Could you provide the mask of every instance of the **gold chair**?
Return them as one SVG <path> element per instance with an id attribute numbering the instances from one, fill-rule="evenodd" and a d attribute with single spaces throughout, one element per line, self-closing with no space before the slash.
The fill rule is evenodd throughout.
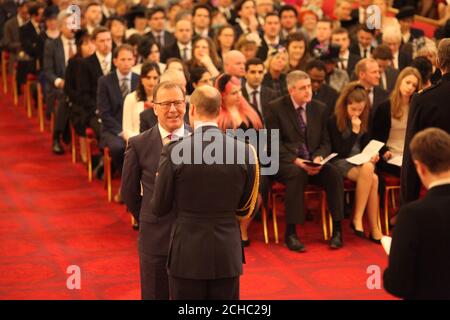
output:
<path id="1" fill-rule="evenodd" d="M 104 164 L 104 188 L 107 189 L 107 196 L 108 202 L 112 202 L 112 170 L 111 166 L 112 160 L 110 154 L 109 148 L 105 146 L 104 150 L 104 154 L 103 158 Z"/>

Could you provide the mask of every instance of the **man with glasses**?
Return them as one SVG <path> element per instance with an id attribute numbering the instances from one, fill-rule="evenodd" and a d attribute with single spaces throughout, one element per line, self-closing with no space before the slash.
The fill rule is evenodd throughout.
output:
<path id="1" fill-rule="evenodd" d="M 293 71 L 287 75 L 287 83 L 289 94 L 275 100 L 269 106 L 269 116 L 267 120 L 267 128 L 280 130 L 279 153 L 279 171 L 274 178 L 286 186 L 285 206 L 286 210 L 286 222 L 285 243 L 289 250 L 297 252 L 305 252 L 305 246 L 298 238 L 296 229 L 298 224 L 302 224 L 305 219 L 303 194 L 308 183 L 316 184 L 325 189 L 328 204 L 333 220 L 333 234 L 329 244 L 331 248 L 336 249 L 342 247 L 341 221 L 343 217 L 343 201 L 344 197 L 343 180 L 336 168 L 330 164 L 319 165 L 321 161 L 331 153 L 331 147 L 327 128 L 328 116 L 327 107 L 322 103 L 312 98 L 312 91 L 311 80 L 308 74 L 302 71 Z"/>
<path id="2" fill-rule="evenodd" d="M 142 299 L 169 299 L 169 286 L 166 268 L 170 231 L 176 215 L 172 212 L 164 217 L 158 218 L 152 214 L 150 203 L 153 193 L 156 175 L 161 151 L 163 146 L 171 141 L 186 136 L 192 131 L 190 127 L 184 124 L 183 119 L 186 111 L 185 96 L 183 88 L 173 82 L 164 81 L 157 85 L 153 92 L 154 110 L 157 115 L 157 124 L 150 129 L 136 136 L 129 139 L 125 155 L 121 184 L 121 196 L 128 209 L 139 223 L 139 246 Z"/>

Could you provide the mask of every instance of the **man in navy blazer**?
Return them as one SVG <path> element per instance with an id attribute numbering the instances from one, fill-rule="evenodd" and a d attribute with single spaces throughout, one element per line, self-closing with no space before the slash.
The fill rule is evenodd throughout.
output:
<path id="1" fill-rule="evenodd" d="M 139 249 L 142 299 L 169 299 L 169 285 L 166 265 L 169 243 L 170 231 L 175 217 L 174 213 L 159 218 L 152 214 L 150 203 L 154 190 L 156 174 L 163 145 L 169 142 L 168 135 L 172 135 L 171 140 L 188 135 L 193 130 L 185 124 L 183 118 L 186 111 L 186 106 L 165 108 L 163 103 L 177 101 L 184 101 L 184 90 L 174 82 L 161 82 L 154 90 L 155 111 L 158 115 L 156 125 L 137 136 L 130 138 L 126 150 L 121 182 L 121 197 L 128 209 L 139 222 Z"/>
<path id="2" fill-rule="evenodd" d="M 117 70 L 98 79 L 97 100 L 97 104 L 102 124 L 101 139 L 101 146 L 109 148 L 112 160 L 113 169 L 117 169 L 122 168 L 125 148 L 125 141 L 123 137 L 122 123 L 123 107 L 124 99 L 128 93 L 134 91 L 138 83 L 138 75 L 131 71 L 135 61 L 133 48 L 129 45 L 122 45 L 117 47 L 113 55 L 113 62 Z"/>

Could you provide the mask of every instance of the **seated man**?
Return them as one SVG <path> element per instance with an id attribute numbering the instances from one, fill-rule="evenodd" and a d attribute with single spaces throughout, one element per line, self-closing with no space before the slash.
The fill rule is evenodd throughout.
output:
<path id="1" fill-rule="evenodd" d="M 296 225 L 302 223 L 305 219 L 303 194 L 308 183 L 318 184 L 325 189 L 328 203 L 333 219 L 333 234 L 330 243 L 330 248 L 340 248 L 342 244 L 341 226 L 340 222 L 343 218 L 343 180 L 336 168 L 330 164 L 316 166 L 308 165 L 306 161 L 317 163 L 330 154 L 331 148 L 327 127 L 328 114 L 327 108 L 323 103 L 312 99 L 311 79 L 304 71 L 293 71 L 287 75 L 287 83 L 289 94 L 274 100 L 269 106 L 269 112 L 267 123 L 268 129 L 276 129 L 280 130 L 279 153 L 279 171 L 274 177 L 286 185 L 286 196 L 285 200 L 286 214 L 286 226 L 285 241 L 287 246 L 290 250 L 300 252 L 305 251 L 305 246 L 300 241 L 296 233 Z"/>
<path id="2" fill-rule="evenodd" d="M 98 81 L 97 101 L 100 118 L 102 122 L 101 141 L 101 146 L 109 148 L 112 159 L 113 170 L 122 168 L 125 148 L 125 141 L 123 137 L 122 122 L 123 107 L 124 99 L 128 93 L 135 90 L 138 83 L 138 76 L 130 71 L 134 63 L 134 49 L 129 45 L 122 45 L 116 48 L 113 57 L 113 62 L 117 70 L 101 77 Z"/>
<path id="3" fill-rule="evenodd" d="M 384 271 L 384 285 L 386 290 L 396 296 L 407 299 L 450 299 L 450 278 L 448 274 L 450 267 L 450 252 L 447 247 L 450 242 L 450 217 L 448 208 L 450 207 L 450 135 L 443 130 L 436 128 L 428 128 L 416 134 L 412 140 L 410 146 L 411 155 L 421 182 L 429 190 L 423 199 L 409 203 L 400 209 L 391 245 L 388 268 Z"/>

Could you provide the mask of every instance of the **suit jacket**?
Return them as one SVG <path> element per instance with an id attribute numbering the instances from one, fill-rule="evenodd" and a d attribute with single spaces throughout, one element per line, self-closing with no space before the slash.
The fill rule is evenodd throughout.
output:
<path id="1" fill-rule="evenodd" d="M 206 147 L 211 147 L 211 142 L 203 140 L 202 136 L 207 133 L 216 136 L 218 141 L 217 148 L 222 150 L 225 158 L 227 150 L 233 150 L 234 154 L 244 154 L 252 156 L 249 145 L 224 134 L 217 127 L 205 126 L 195 130 L 193 135 L 164 146 L 161 156 L 152 204 L 154 214 L 159 217 L 169 213 L 175 208 L 177 217 L 172 230 L 169 247 L 168 268 L 169 275 L 186 279 L 202 280 L 238 277 L 242 272 L 243 252 L 239 227 L 235 214 L 244 215 L 250 212 L 244 208 L 249 200 L 256 200 L 258 184 L 255 180 L 256 166 L 252 164 L 247 156 L 245 164 L 194 164 L 184 163 L 176 164 L 171 161 L 172 156 L 171 151 L 179 148 L 193 152 L 195 147 L 203 153 Z M 196 142 L 197 138 L 202 139 L 200 144 Z"/>
<path id="2" fill-rule="evenodd" d="M 44 58 L 43 65 L 44 73 L 47 85 L 46 86 L 47 90 L 56 89 L 54 86 L 54 81 L 58 78 L 64 79 L 66 67 L 65 62 L 65 55 L 64 50 L 63 43 L 60 37 L 53 40 L 46 40 L 44 50 Z"/>
<path id="3" fill-rule="evenodd" d="M 85 108 L 88 113 L 95 112 L 97 107 L 97 87 L 99 78 L 103 76 L 103 72 L 99 61 L 95 53 L 90 56 L 84 59 L 80 69 L 80 76 L 82 80 L 80 84 L 80 93 L 79 91 L 81 105 Z M 111 61 L 111 71 L 116 69 Z"/>
<path id="4" fill-rule="evenodd" d="M 264 122 L 268 115 L 268 106 L 271 101 L 277 98 L 276 93 L 275 91 L 270 88 L 265 86 L 261 86 L 260 100 L 261 104 L 260 108 L 262 109 L 262 112 L 256 108 L 255 107 L 252 103 L 252 99 L 248 94 L 245 84 L 243 85 L 242 86 L 242 95 L 258 113 L 262 121 Z"/>
<path id="5" fill-rule="evenodd" d="M 421 183 L 416 171 L 410 154 L 409 145 L 414 135 L 418 132 L 426 128 L 432 127 L 436 127 L 450 133 L 450 110 L 448 100 L 448 92 L 450 92 L 450 72 L 442 76 L 442 80 L 436 85 L 430 87 L 413 96 L 410 105 L 408 120 L 407 130 L 405 138 L 405 145 L 403 158 L 401 180 L 401 187 L 402 205 L 418 198 L 420 190 Z"/>
<path id="6" fill-rule="evenodd" d="M 298 156 L 298 148 L 301 142 L 305 141 L 305 137 L 301 133 L 298 122 L 297 114 L 295 108 L 289 95 L 287 95 L 277 99 L 270 103 L 269 108 L 269 116 L 267 120 L 267 127 L 270 129 L 280 129 L 280 143 L 279 150 L 280 165 L 284 163 L 291 164 Z M 321 102 L 313 99 L 310 103 L 307 104 L 306 111 L 307 123 L 306 144 L 313 160 L 317 156 L 327 157 L 330 154 L 331 148 L 327 127 L 327 122 L 328 118 L 327 107 Z"/>
<path id="7" fill-rule="evenodd" d="M 165 52 L 166 56 L 166 60 L 169 58 L 176 58 L 181 59 L 181 54 L 179 48 L 177 44 L 177 41 L 175 41 L 171 46 L 166 48 Z"/>
<path id="8" fill-rule="evenodd" d="M 152 214 L 151 201 L 154 191 L 156 174 L 163 145 L 158 126 L 157 124 L 149 130 L 139 135 L 130 138 L 126 149 L 121 182 L 121 196 L 128 210 L 132 213 L 136 220 L 148 223 L 151 228 L 151 236 L 155 239 L 151 243 L 151 248 L 143 248 L 147 253 L 155 255 L 167 255 L 168 251 L 170 231 L 175 218 L 175 212 L 171 212 L 163 217 L 157 217 Z M 192 131 L 190 127 L 185 127 L 186 134 Z M 141 194 L 141 184 L 143 193 Z"/>
<path id="9" fill-rule="evenodd" d="M 358 42 L 354 42 L 354 43 L 350 45 L 349 49 L 351 53 L 356 55 L 360 57 L 360 58 L 364 58 L 361 52 L 360 51 L 359 47 Z M 374 48 L 372 45 L 369 50 L 369 51 L 371 54 Z"/>
<path id="10" fill-rule="evenodd" d="M 371 107 L 371 111 L 372 115 L 374 113 L 376 108 L 383 102 L 389 98 L 389 94 L 378 86 L 373 88 L 373 93 L 374 91 L 373 98 L 373 102 Z"/>
<path id="11" fill-rule="evenodd" d="M 337 91 L 327 84 L 323 83 L 317 92 L 313 92 L 313 98 L 325 104 L 327 108 L 327 112 L 330 117 L 334 112 L 336 103 L 339 95 Z"/>
<path id="12" fill-rule="evenodd" d="M 164 45 L 161 49 L 161 62 L 165 63 L 168 58 L 171 58 L 168 54 L 168 50 L 173 47 L 174 44 L 176 44 L 176 39 L 173 34 L 167 31 L 164 31 Z M 145 35 L 148 37 L 152 40 L 156 42 L 157 42 L 152 32 L 149 32 Z"/>
<path id="13" fill-rule="evenodd" d="M 433 299 L 446 300 L 450 299 L 450 276 L 448 272 L 450 268 L 450 252 L 448 246 L 450 242 L 450 213 L 448 209 L 450 205 L 450 184 L 433 187 L 429 190 L 423 199 L 408 204 L 401 208 L 393 235 L 388 266 L 384 273 L 384 286 L 387 291 L 399 297 L 409 299 Z"/>
<path id="14" fill-rule="evenodd" d="M 257 55 L 257 57 L 264 61 L 267 59 L 268 54 L 269 50 L 269 46 L 264 38 L 264 34 L 263 32 L 260 36 L 261 40 L 261 45 L 258 50 Z M 279 45 L 285 46 L 285 41 L 280 37 Z"/>
<path id="15" fill-rule="evenodd" d="M 359 54 L 355 54 L 351 52 L 350 52 L 348 61 L 347 62 L 347 66 L 346 70 L 349 77 L 351 77 L 354 71 L 356 65 L 361 59 L 360 55 Z"/>
<path id="16" fill-rule="evenodd" d="M 380 104 L 373 114 L 373 121 L 371 133 L 371 138 L 386 143 L 389 137 L 391 126 L 391 103 L 389 99 Z M 388 148 L 385 144 L 380 150 L 379 154 L 382 155 L 386 152 L 390 150 Z"/>
<path id="17" fill-rule="evenodd" d="M 140 113 L 139 118 L 140 116 L 140 133 L 141 133 L 151 128 L 156 124 L 158 123 L 158 121 L 157 117 L 154 112 L 153 108 L 149 108 L 149 109 L 144 110 Z M 184 116 L 184 121 L 186 124 L 189 123 L 189 103 L 186 103 L 186 112 Z"/>
<path id="18" fill-rule="evenodd" d="M 20 38 L 19 26 L 18 21 L 16 16 L 14 16 L 11 18 L 5 23 L 4 28 L 3 41 L 2 41 L 4 48 L 8 51 L 16 53 L 20 50 L 21 45 Z"/>
<path id="19" fill-rule="evenodd" d="M 38 34 L 30 20 L 29 22 L 25 24 L 19 28 L 20 37 L 20 41 L 22 45 L 22 49 L 35 61 L 39 61 L 39 65 L 42 67 L 43 60 L 44 42 L 45 41 L 43 37 L 39 32 Z"/>
<path id="20" fill-rule="evenodd" d="M 115 135 L 117 135 L 122 132 L 123 103 L 124 99 L 121 94 L 119 80 L 116 72 L 112 72 L 107 75 L 101 77 L 98 81 L 97 103 L 102 123 L 102 132 L 109 132 Z M 139 81 L 139 76 L 133 73 L 132 72 L 131 81 L 131 85 L 130 92 L 134 91 Z"/>
<path id="21" fill-rule="evenodd" d="M 398 56 L 398 70 L 400 71 L 404 69 L 405 67 L 410 66 L 410 65 L 412 62 L 412 57 L 404 51 L 400 50 Z"/>
<path id="22" fill-rule="evenodd" d="M 391 93 L 394 88 L 400 71 L 392 67 L 388 67 L 385 71 L 386 79 L 386 84 L 387 88 L 385 90 L 383 87 L 380 79 L 380 85 L 378 86 L 379 88 L 384 90 L 388 93 Z"/>

